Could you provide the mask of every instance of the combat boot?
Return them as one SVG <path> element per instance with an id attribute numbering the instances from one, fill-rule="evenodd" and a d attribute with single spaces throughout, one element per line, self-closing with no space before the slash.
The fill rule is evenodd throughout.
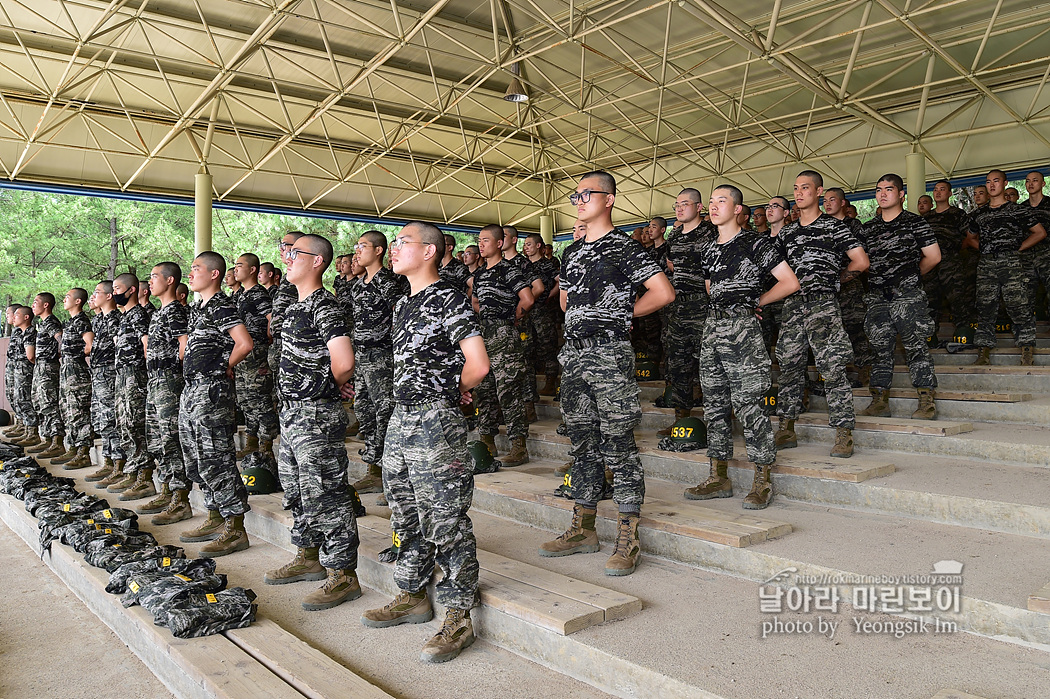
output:
<path id="1" fill-rule="evenodd" d="M 207 519 L 201 525 L 194 529 L 182 533 L 179 538 L 181 542 L 194 542 L 211 541 L 218 538 L 222 532 L 225 524 L 225 521 L 218 510 L 209 510 Z"/>
<path id="2" fill-rule="evenodd" d="M 278 585 L 304 581 L 313 581 L 322 580 L 327 577 L 326 568 L 319 563 L 319 551 L 318 547 L 306 548 L 299 547 L 296 554 L 291 562 L 275 570 L 269 571 L 264 574 L 264 583 L 271 585 Z"/>
<path id="3" fill-rule="evenodd" d="M 64 470 L 76 470 L 89 467 L 91 466 L 90 453 L 90 448 L 87 444 L 76 448 L 76 456 L 65 464 L 63 467 Z M 52 463 L 55 463 L 53 459 Z"/>
<path id="4" fill-rule="evenodd" d="M 530 424 L 534 423 L 538 421 L 538 416 L 536 412 L 535 403 L 530 401 L 531 402 L 525 402 L 525 416 L 526 422 Z"/>
<path id="5" fill-rule="evenodd" d="M 773 491 L 770 478 L 770 474 L 773 464 L 764 465 L 756 464 L 753 484 L 750 492 L 745 498 L 743 502 L 743 509 L 756 510 L 764 509 L 773 501 Z"/>
<path id="6" fill-rule="evenodd" d="M 354 489 L 360 494 L 377 493 L 383 491 L 382 470 L 380 466 L 376 464 L 369 463 L 367 475 L 353 484 Z"/>
<path id="7" fill-rule="evenodd" d="M 123 469 L 126 463 L 124 459 L 115 459 L 113 462 L 113 468 L 109 476 L 95 484 L 97 489 L 108 489 L 108 487 L 124 479 Z"/>
<path id="8" fill-rule="evenodd" d="M 327 578 L 323 586 L 303 599 L 301 605 L 304 610 L 311 611 L 317 611 L 332 608 L 347 601 L 355 600 L 362 595 L 361 588 L 355 570 L 351 569 L 344 570 L 334 569 L 327 569 Z"/>
<path id="9" fill-rule="evenodd" d="M 258 437 L 254 435 L 249 435 L 246 440 L 246 445 L 244 449 L 236 452 L 236 459 L 240 460 L 244 458 L 249 454 L 256 452 L 259 447 L 259 442 Z"/>
<path id="10" fill-rule="evenodd" d="M 640 518 L 638 514 L 619 513 L 618 529 L 614 552 L 605 565 L 605 574 L 611 576 L 623 576 L 632 574 L 635 570 L 640 556 L 640 544 L 638 536 L 638 529 Z"/>
<path id="11" fill-rule="evenodd" d="M 139 472 L 131 472 L 133 473 L 123 474 L 123 478 L 116 480 L 106 488 L 107 492 L 121 493 L 133 487 L 138 482 Z"/>
<path id="12" fill-rule="evenodd" d="M 63 442 L 63 436 L 54 436 L 48 448 L 38 454 L 38 458 L 47 459 L 54 459 L 63 455 L 66 451 Z"/>
<path id="13" fill-rule="evenodd" d="M 25 448 L 35 446 L 40 444 L 41 440 L 38 434 L 38 428 L 35 426 L 27 426 L 24 437 L 15 443 L 17 446 L 21 446 Z"/>
<path id="14" fill-rule="evenodd" d="M 189 489 L 177 489 L 172 494 L 171 499 L 164 511 L 151 518 L 151 524 L 160 526 L 172 524 L 190 519 L 193 515 L 191 506 L 189 502 Z"/>
<path id="15" fill-rule="evenodd" d="M 865 365 L 859 368 L 858 375 L 858 379 L 862 386 L 867 386 L 870 384 L 870 380 L 872 369 L 871 365 Z"/>
<path id="16" fill-rule="evenodd" d="M 691 416 L 692 410 L 688 408 L 683 409 L 681 408 L 675 408 L 675 423 L 679 420 Z M 658 431 L 657 434 L 661 436 L 670 436 L 674 423 L 665 428 Z"/>
<path id="17" fill-rule="evenodd" d="M 386 605 L 380 608 L 368 610 L 361 616 L 361 623 L 365 626 L 371 628 L 385 628 L 402 624 L 417 624 L 429 622 L 433 617 L 433 609 L 425 588 L 417 592 L 413 593 L 401 590 L 395 598 Z"/>
<path id="18" fill-rule="evenodd" d="M 555 474 L 559 476 L 563 476 L 571 472 L 572 467 L 575 460 L 571 458 L 566 462 L 560 466 L 555 469 Z"/>
<path id="19" fill-rule="evenodd" d="M 13 424 L 3 429 L 0 433 L 5 438 L 9 439 L 24 433 L 24 426 L 18 418 L 14 416 L 14 420 Z"/>
<path id="20" fill-rule="evenodd" d="M 978 352 L 978 355 L 972 366 L 983 366 L 991 364 L 990 355 L 991 357 L 991 348 L 985 347 L 981 347 Z"/>
<path id="21" fill-rule="evenodd" d="M 542 388 L 538 392 L 540 396 L 554 396 L 556 391 L 557 375 L 553 374 L 547 373 L 545 377 L 545 382 Z"/>
<path id="22" fill-rule="evenodd" d="M 258 451 L 263 457 L 267 457 L 276 463 L 276 456 L 273 449 L 274 445 L 274 441 L 271 439 L 260 440 Z"/>
<path id="23" fill-rule="evenodd" d="M 162 483 L 160 491 L 155 498 L 136 508 L 135 512 L 139 514 L 156 514 L 162 512 L 171 502 L 173 496 L 168 483 Z"/>
<path id="24" fill-rule="evenodd" d="M 40 437 L 40 442 L 34 446 L 25 448 L 25 454 L 34 454 L 38 458 L 41 453 L 51 448 L 54 441 L 54 437 Z"/>
<path id="25" fill-rule="evenodd" d="M 493 435 L 486 435 L 482 434 L 484 435 L 480 435 L 480 441 L 487 446 L 491 454 L 495 458 L 498 454 L 498 453 Z"/>
<path id="26" fill-rule="evenodd" d="M 114 471 L 114 461 L 109 457 L 104 457 L 104 462 L 102 467 L 96 471 L 88 475 L 85 479 L 86 481 L 91 482 L 102 481 L 108 478 Z"/>
<path id="27" fill-rule="evenodd" d="M 360 429 L 360 425 L 359 421 L 355 419 L 353 423 L 349 425 L 346 431 L 346 436 L 351 437 L 358 435 Z"/>
<path id="28" fill-rule="evenodd" d="M 778 451 L 782 449 L 797 448 L 797 436 L 794 429 L 795 419 L 780 418 L 779 422 L 779 426 L 774 436 L 775 446 Z"/>
<path id="29" fill-rule="evenodd" d="M 1021 366 L 1034 366 L 1034 347 L 1031 345 L 1026 345 L 1021 347 Z"/>
<path id="30" fill-rule="evenodd" d="M 227 518 L 219 536 L 210 543 L 200 549 L 200 556 L 212 558 L 226 555 L 249 548 L 249 540 L 243 524 L 244 515 L 236 515 Z"/>
<path id="31" fill-rule="evenodd" d="M 70 446 L 64 453 L 51 459 L 51 464 L 61 465 L 73 460 L 77 456 L 78 452 L 77 447 Z"/>
<path id="32" fill-rule="evenodd" d="M 557 557 L 580 553 L 591 553 L 599 551 L 600 547 L 595 527 L 596 509 L 592 508 L 585 508 L 577 503 L 573 509 L 572 521 L 568 530 L 554 540 L 543 543 L 539 549 L 539 556 L 544 557 Z"/>
<path id="33" fill-rule="evenodd" d="M 462 650 L 473 644 L 475 638 L 468 610 L 449 607 L 446 611 L 446 617 L 443 623 L 441 631 L 425 644 L 421 656 L 422 661 L 428 663 L 442 663 L 453 659 L 459 655 Z"/>
<path id="34" fill-rule="evenodd" d="M 509 454 L 500 460 L 504 467 L 512 467 L 521 465 L 529 462 L 529 455 L 527 449 L 526 440 L 526 436 L 520 436 L 515 438 L 511 443 L 511 448 Z"/>
<path id="35" fill-rule="evenodd" d="M 136 500 L 157 495 L 157 493 L 153 479 L 154 468 L 145 468 L 138 472 L 135 484 L 122 493 L 119 499 L 125 501 Z"/>
<path id="36" fill-rule="evenodd" d="M 836 441 L 830 453 L 831 457 L 848 458 L 853 455 L 854 447 L 854 442 L 852 434 L 852 429 L 844 427 L 836 427 Z"/>
<path id="37" fill-rule="evenodd" d="M 865 416 L 882 417 L 890 417 L 889 396 L 889 389 L 870 387 L 870 391 L 872 399 L 868 406 L 859 412 L 859 415 Z"/>
<path id="38" fill-rule="evenodd" d="M 685 498 L 689 500 L 704 500 L 716 498 L 725 498 L 732 497 L 733 493 L 732 484 L 728 476 L 728 460 L 712 459 L 710 463 L 710 477 L 697 486 L 685 490 Z"/>
<path id="39" fill-rule="evenodd" d="M 918 398 L 918 408 L 912 415 L 912 419 L 919 419 L 932 420 L 936 418 L 935 389 L 931 388 L 917 388 Z"/>

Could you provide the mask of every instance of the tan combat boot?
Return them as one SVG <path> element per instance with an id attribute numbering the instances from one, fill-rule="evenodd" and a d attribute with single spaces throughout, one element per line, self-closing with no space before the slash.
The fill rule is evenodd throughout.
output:
<path id="1" fill-rule="evenodd" d="M 245 448 L 236 452 L 236 459 L 240 460 L 244 458 L 248 455 L 257 451 L 259 447 L 259 441 L 257 436 L 251 435 L 246 437 L 246 444 Z"/>
<path id="2" fill-rule="evenodd" d="M 991 348 L 985 347 L 981 347 L 979 350 L 978 355 L 972 366 L 983 366 L 991 364 L 990 355 L 991 357 Z"/>
<path id="3" fill-rule="evenodd" d="M 299 547 L 296 554 L 291 562 L 275 570 L 269 571 L 264 574 L 264 583 L 271 585 L 279 585 L 303 581 L 314 581 L 326 579 L 327 575 L 325 567 L 320 564 L 318 547 L 306 548 Z"/>
<path id="4" fill-rule="evenodd" d="M 540 388 L 538 392 L 540 396 L 554 396 L 556 391 L 557 375 L 553 374 L 547 373 L 545 377 L 545 382 L 542 388 Z"/>
<path id="5" fill-rule="evenodd" d="M 374 464 L 368 464 L 368 474 L 352 485 L 359 494 L 378 493 L 383 491 L 382 471 L 381 466 Z"/>
<path id="6" fill-rule="evenodd" d="M 89 482 L 103 481 L 113 473 L 114 467 L 114 461 L 109 457 L 104 457 L 104 462 L 102 467 L 96 471 L 86 476 L 85 480 Z"/>
<path id="7" fill-rule="evenodd" d="M 327 578 L 323 586 L 303 599 L 301 605 L 304 610 L 311 611 L 317 611 L 331 608 L 348 601 L 355 600 L 363 594 L 355 570 L 351 569 L 344 570 L 334 569 L 327 569 Z"/>
<path id="8" fill-rule="evenodd" d="M 1034 366 L 1034 347 L 1030 345 L 1021 346 L 1021 366 Z"/>
<path id="9" fill-rule="evenodd" d="M 136 508 L 135 512 L 139 514 L 156 514 L 161 512 L 169 506 L 173 497 L 168 483 L 162 483 L 160 491 L 155 498 Z"/>
<path id="10" fill-rule="evenodd" d="M 160 526 L 172 524 L 190 519 L 193 515 L 191 506 L 189 502 L 189 493 L 188 489 L 177 489 L 172 494 L 171 500 L 166 508 L 160 513 L 151 518 L 151 524 Z M 223 522 L 220 516 L 219 522 Z"/>
<path id="11" fill-rule="evenodd" d="M 123 472 L 126 462 L 124 459 L 115 459 L 113 462 L 113 469 L 109 476 L 95 484 L 97 489 L 106 489 L 111 485 L 123 480 L 125 476 Z"/>
<path id="12" fill-rule="evenodd" d="M 538 416 L 536 412 L 535 403 L 531 402 L 525 402 L 525 416 L 526 422 L 530 424 L 534 423 L 538 421 Z"/>
<path id="13" fill-rule="evenodd" d="M 563 476 L 571 472 L 572 467 L 575 460 L 571 458 L 566 462 L 560 466 L 555 469 L 555 474 L 559 476 Z"/>
<path id="14" fill-rule="evenodd" d="M 402 624 L 416 624 L 429 622 L 433 617 L 433 609 L 425 588 L 413 594 L 402 589 L 391 602 L 380 608 L 368 610 L 361 616 L 361 623 L 365 626 L 371 628 L 385 628 Z"/>
<path id="15" fill-rule="evenodd" d="M 182 533 L 179 538 L 183 542 L 192 542 L 211 541 L 218 538 L 222 532 L 225 524 L 224 520 L 220 513 L 216 510 L 209 510 L 207 519 L 197 528 Z"/>
<path id="16" fill-rule="evenodd" d="M 935 389 L 931 388 L 917 388 L 918 398 L 918 408 L 912 415 L 912 419 L 919 419 L 932 420 L 936 418 Z"/>
<path id="17" fill-rule="evenodd" d="M 66 451 L 63 442 L 63 436 L 53 436 L 49 445 L 49 446 L 38 454 L 38 458 L 47 459 L 54 459 L 63 455 Z"/>
<path id="18" fill-rule="evenodd" d="M 274 440 L 270 439 L 260 440 L 258 451 L 262 456 L 271 458 L 275 463 L 277 460 L 274 450 Z"/>
<path id="19" fill-rule="evenodd" d="M 764 509 L 773 501 L 773 492 L 770 475 L 773 464 L 764 465 L 756 464 L 753 484 L 750 492 L 745 498 L 743 502 L 743 509 L 756 510 Z"/>
<path id="20" fill-rule="evenodd" d="M 360 429 L 360 425 L 359 421 L 355 419 L 353 423 L 349 425 L 346 431 L 346 436 L 351 437 L 358 435 Z"/>
<path id="21" fill-rule="evenodd" d="M 638 536 L 639 515 L 620 513 L 618 521 L 618 531 L 614 551 L 606 563 L 605 574 L 611 576 L 623 576 L 632 574 L 635 570 L 640 556 L 640 544 Z"/>
<path id="22" fill-rule="evenodd" d="M 526 436 L 518 436 L 512 441 L 510 452 L 500 460 L 504 467 L 515 467 L 529 462 L 529 455 L 527 449 L 526 440 Z"/>
<path id="23" fill-rule="evenodd" d="M 732 484 L 728 476 L 728 461 L 712 459 L 710 463 L 710 474 L 708 479 L 695 487 L 686 489 L 684 493 L 685 498 L 689 500 L 704 500 L 716 498 L 727 498 L 733 496 Z"/>
<path id="24" fill-rule="evenodd" d="M 779 422 L 779 427 L 774 436 L 775 446 L 777 450 L 797 447 L 797 436 L 794 429 L 795 421 L 794 419 L 781 418 Z"/>
<path id="25" fill-rule="evenodd" d="M 675 422 L 681 419 L 691 416 L 693 410 L 686 408 L 685 409 L 677 408 L 675 410 Z M 665 428 L 658 431 L 657 434 L 661 436 L 670 436 L 674 423 Z"/>
<path id="26" fill-rule="evenodd" d="M 43 452 L 51 448 L 54 441 L 54 437 L 40 437 L 40 442 L 33 446 L 25 449 L 25 454 L 33 454 L 38 457 Z"/>
<path id="27" fill-rule="evenodd" d="M 469 610 L 449 607 L 446 611 L 446 616 L 440 632 L 427 642 L 422 651 L 421 660 L 427 663 L 442 663 L 453 659 L 458 656 L 463 649 L 472 645 L 475 639 L 469 614 Z"/>
<path id="28" fill-rule="evenodd" d="M 5 438 L 10 439 L 24 434 L 25 425 L 16 417 L 13 418 L 13 424 L 3 429 L 0 433 Z"/>
<path id="29" fill-rule="evenodd" d="M 480 441 L 487 446 L 491 454 L 494 458 L 498 456 L 498 451 L 496 447 L 493 435 L 480 435 Z"/>
<path id="30" fill-rule="evenodd" d="M 65 452 L 51 459 L 51 464 L 61 465 L 65 464 L 74 459 L 77 455 L 78 451 L 77 447 L 70 446 Z M 71 470 L 67 468 L 66 470 Z"/>
<path id="31" fill-rule="evenodd" d="M 118 480 L 111 484 L 106 488 L 107 492 L 121 493 L 133 487 L 138 481 L 140 471 L 130 473 L 126 474 L 125 473 L 123 478 Z"/>
<path id="32" fill-rule="evenodd" d="M 244 515 L 237 515 L 227 518 L 219 536 L 199 550 L 201 556 L 212 558 L 226 555 L 249 548 L 250 543 L 243 524 Z"/>
<path id="33" fill-rule="evenodd" d="M 889 396 L 889 389 L 870 387 L 869 390 L 872 396 L 872 399 L 868 406 L 859 412 L 859 415 L 865 416 L 882 417 L 890 417 Z"/>
<path id="34" fill-rule="evenodd" d="M 42 441 L 38 434 L 38 428 L 35 426 L 27 426 L 24 437 L 15 443 L 17 446 L 21 446 L 25 448 L 31 447 L 39 445 Z"/>
<path id="35" fill-rule="evenodd" d="M 91 467 L 90 452 L 90 448 L 87 444 L 76 448 L 76 452 L 74 457 L 63 465 L 63 470 L 75 470 Z M 52 463 L 56 463 L 53 459 Z"/>
<path id="36" fill-rule="evenodd" d="M 862 386 L 867 386 L 870 384 L 870 380 L 872 369 L 871 365 L 865 365 L 859 368 L 858 375 L 858 379 Z"/>
<path id="37" fill-rule="evenodd" d="M 831 457 L 848 458 L 853 455 L 854 447 L 854 442 L 851 429 L 844 427 L 836 427 L 836 441 L 830 453 Z"/>
<path id="38" fill-rule="evenodd" d="M 126 501 L 136 500 L 157 495 L 157 493 L 153 478 L 154 469 L 150 468 L 145 468 L 138 472 L 135 483 L 121 494 L 119 500 Z"/>
<path id="39" fill-rule="evenodd" d="M 543 543 L 539 549 L 539 556 L 544 557 L 557 557 L 580 553 L 591 553 L 599 551 L 600 547 L 595 527 L 596 509 L 584 507 L 578 504 L 574 504 L 572 519 L 569 529 L 552 541 Z"/>

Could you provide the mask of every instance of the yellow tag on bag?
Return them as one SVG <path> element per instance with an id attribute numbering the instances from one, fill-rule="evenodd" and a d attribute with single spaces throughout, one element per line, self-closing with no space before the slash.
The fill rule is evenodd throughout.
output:
<path id="1" fill-rule="evenodd" d="M 178 578 L 186 582 L 189 582 L 193 580 L 189 577 L 182 574 L 175 574 L 174 577 Z"/>
<path id="2" fill-rule="evenodd" d="M 133 580 L 128 583 L 128 587 L 132 592 L 136 593 L 140 590 L 140 586 Z"/>
<path id="3" fill-rule="evenodd" d="M 161 562 L 162 567 L 168 567 L 171 565 L 171 561 L 170 557 L 164 557 Z"/>
<path id="4" fill-rule="evenodd" d="M 69 503 L 64 503 L 62 509 L 65 512 L 70 512 L 71 510 L 71 504 Z"/>
<path id="5" fill-rule="evenodd" d="M 217 599 L 215 595 L 211 593 L 207 593 L 206 595 L 206 599 L 209 604 L 213 604 L 217 603 Z"/>

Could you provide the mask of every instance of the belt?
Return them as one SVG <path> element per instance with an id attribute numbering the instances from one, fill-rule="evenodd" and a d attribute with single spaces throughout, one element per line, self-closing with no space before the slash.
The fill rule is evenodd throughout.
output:
<path id="1" fill-rule="evenodd" d="M 171 367 L 164 369 L 151 369 L 147 370 L 147 376 L 150 378 L 166 378 L 170 376 L 183 376 L 180 367 Z"/>
<path id="2" fill-rule="evenodd" d="M 513 325 L 514 320 L 496 319 L 484 319 L 480 321 L 481 328 L 495 328 Z"/>
<path id="3" fill-rule="evenodd" d="M 225 373 L 221 374 L 214 374 L 210 375 L 200 374 L 190 377 L 185 377 L 186 385 L 197 385 L 205 383 L 212 383 L 220 381 L 227 381 L 229 380 Z"/>
<path id="4" fill-rule="evenodd" d="M 605 345 L 617 342 L 629 342 L 629 338 L 625 337 L 617 337 L 606 335 L 601 335 L 584 338 L 569 338 L 565 340 L 564 344 L 572 348 L 579 349 L 583 349 Z"/>
<path id="5" fill-rule="evenodd" d="M 439 400 L 423 402 L 416 402 L 396 401 L 396 405 L 407 410 L 418 411 L 433 409 L 446 409 L 458 407 L 458 401 L 454 402 L 448 398 L 444 400 Z"/>
<path id="6" fill-rule="evenodd" d="M 920 287 L 916 286 L 907 286 L 909 287 L 899 288 L 894 287 L 879 289 L 870 289 L 869 293 L 881 296 L 884 300 L 889 301 L 918 291 Z"/>
<path id="7" fill-rule="evenodd" d="M 704 292 L 676 292 L 675 300 L 692 300 L 702 298 L 709 296 Z"/>
<path id="8" fill-rule="evenodd" d="M 755 310 L 748 308 L 721 308 L 713 307 L 709 309 L 708 315 L 709 319 L 726 319 L 742 317 L 755 317 Z"/>
<path id="9" fill-rule="evenodd" d="M 837 293 L 825 291 L 808 293 L 799 291 L 799 295 L 803 301 L 816 301 L 830 299 L 834 298 L 837 299 Z"/>

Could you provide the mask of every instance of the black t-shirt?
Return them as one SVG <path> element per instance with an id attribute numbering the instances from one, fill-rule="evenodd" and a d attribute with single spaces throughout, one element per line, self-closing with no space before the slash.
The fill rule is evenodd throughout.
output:
<path id="1" fill-rule="evenodd" d="M 982 205 L 970 214 L 970 231 L 978 235 L 979 241 L 979 251 L 981 255 L 991 255 L 1018 251 L 1022 243 L 1030 234 L 1030 229 L 1041 222 L 1032 207 L 1023 207 L 1016 203 L 1008 201 L 1002 205 L 994 208 L 989 204 Z"/>
<path id="2" fill-rule="evenodd" d="M 523 289 L 527 288 L 531 285 L 522 274 L 520 264 L 506 260 L 502 260 L 493 266 L 476 270 L 472 277 L 472 295 L 478 299 L 480 310 L 480 319 L 484 322 L 505 322 L 514 320 L 519 299 L 518 293 Z"/>
<path id="3" fill-rule="evenodd" d="M 803 294 L 824 293 L 837 293 L 840 285 L 840 277 L 843 267 L 842 261 L 849 250 L 862 246 L 848 226 L 834 217 L 823 213 L 810 224 L 803 227 L 799 221 L 785 225 L 778 234 L 786 259 L 798 278 Z"/>
<path id="4" fill-rule="evenodd" d="M 284 400 L 338 400 L 340 395 L 331 372 L 331 357 L 327 343 L 333 339 L 348 335 L 344 315 L 333 294 L 322 288 L 310 294 L 305 300 L 295 302 L 286 308 L 281 330 L 282 348 L 278 377 L 281 395 Z"/>
<path id="5" fill-rule="evenodd" d="M 1021 203 L 1022 208 L 1027 207 L 1033 212 L 1048 234 L 1048 238 L 1044 238 L 1029 250 L 1043 249 L 1050 244 L 1050 197 L 1043 196 L 1038 206 L 1032 207 L 1030 199 Z"/>
<path id="6" fill-rule="evenodd" d="M 868 284 L 870 290 L 900 290 L 919 286 L 919 263 L 922 257 L 921 249 L 938 243 L 935 234 L 927 221 L 917 214 L 906 210 L 890 221 L 877 217 L 864 224 L 860 238 L 868 254 L 870 261 Z"/>
<path id="7" fill-rule="evenodd" d="M 465 292 L 467 280 L 471 274 L 467 266 L 453 256 L 447 265 L 442 266 L 439 270 L 439 278 L 449 283 Z"/>
<path id="8" fill-rule="evenodd" d="M 716 237 L 709 238 L 700 250 L 700 268 L 711 283 L 710 300 L 712 308 L 727 310 L 754 310 L 760 297 L 765 290 L 765 281 L 775 267 L 785 260 L 779 245 L 767 235 L 749 231 L 742 231 L 725 243 L 719 243 Z"/>

